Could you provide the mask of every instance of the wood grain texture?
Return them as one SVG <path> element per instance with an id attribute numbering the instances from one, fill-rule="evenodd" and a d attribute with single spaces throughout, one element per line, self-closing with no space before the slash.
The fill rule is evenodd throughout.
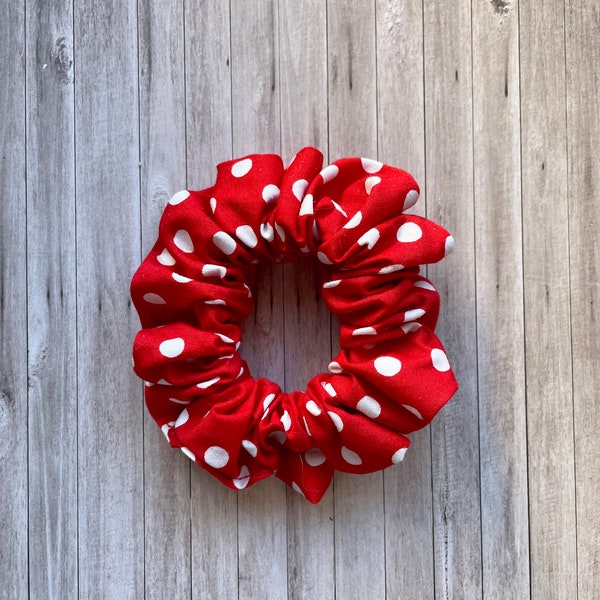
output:
<path id="1" fill-rule="evenodd" d="M 566 73 L 567 85 L 567 145 L 568 157 L 567 186 L 569 200 L 570 246 L 570 274 L 575 446 L 578 594 L 579 599 L 600 597 L 600 550 L 597 533 L 600 529 L 600 512 L 598 500 L 600 496 L 599 439 L 600 408 L 597 378 L 600 349 L 600 320 L 598 316 L 600 297 L 600 205 L 598 191 L 600 187 L 600 104 L 598 93 L 600 82 L 600 16 L 596 3 L 568 0 L 565 4 Z"/>
<path id="2" fill-rule="evenodd" d="M 569 228 L 567 174 L 565 61 L 564 28 L 564 2 L 557 1 L 534 7 L 525 1 L 520 10 L 521 121 L 525 331 L 527 391 L 529 517 L 530 521 L 531 598 L 544 599 L 576 598 L 577 594 L 577 575 L 572 565 L 577 563 L 574 464 L 572 372 L 569 280 L 564 275 L 569 269 Z M 540 217 L 545 223 L 540 228 Z"/>
<path id="3" fill-rule="evenodd" d="M 485 598 L 526 597 L 529 593 L 529 564 L 527 492 L 526 405 L 524 371 L 523 276 L 521 211 L 518 34 L 518 6 L 516 2 L 475 2 L 473 6 L 473 92 L 475 231 L 475 260 L 477 284 L 477 326 L 480 424 L 483 592 Z"/>
<path id="4" fill-rule="evenodd" d="M 428 275 L 440 292 L 441 310 L 437 332 L 451 359 L 460 387 L 458 392 L 432 424 L 433 509 L 435 562 L 435 598 L 479 598 L 482 594 L 481 524 L 480 501 L 477 383 L 476 309 L 474 235 L 472 86 L 471 3 L 463 1 L 452 5 L 433 1 L 425 3 L 424 24 L 426 163 L 427 216 L 447 228 L 457 241 L 457 248 L 445 261 L 428 267 Z"/>
<path id="5" fill-rule="evenodd" d="M 29 478 L 39 484 L 30 487 L 29 504 L 29 561 L 36 567 L 30 570 L 29 591 L 30 597 L 57 598 L 76 597 L 78 561 L 77 534 L 77 468 L 77 408 L 75 214 L 73 22 L 72 3 L 56 2 L 51 4 L 35 2 L 28 7 L 26 26 L 27 47 L 27 243 L 29 414 Z"/>
<path id="6" fill-rule="evenodd" d="M 376 3 L 377 63 L 378 154 L 380 160 L 409 171 L 420 184 L 422 191 L 421 200 L 412 212 L 425 215 L 425 174 L 424 139 L 425 129 L 423 70 L 423 17 L 422 6 L 405 0 L 383 0 Z M 432 529 L 431 449 L 429 428 L 410 435 L 411 447 L 403 463 L 384 472 L 386 590 L 388 597 L 432 597 L 434 588 Z M 404 544 L 397 544 L 398 539 L 409 540 Z"/>
<path id="7" fill-rule="evenodd" d="M 135 1 L 115 4 L 76 4 L 75 9 L 75 55 L 76 59 L 75 110 L 77 245 L 78 451 L 79 593 L 81 597 L 124 598 L 142 597 L 144 593 L 144 562 L 143 465 L 143 408 L 140 385 L 131 368 L 131 342 L 139 324 L 128 293 L 130 279 L 141 258 L 140 222 L 137 29 Z"/>
<path id="8" fill-rule="evenodd" d="M 2 593 L 16 600 L 25 599 L 28 594 L 28 438 L 27 341 L 26 186 L 25 59 L 24 5 L 2 0 L 0 5 L 0 75 L 4 84 L 0 88 L 0 341 L 0 504 L 0 530 L 5 541 L 0 547 L 0 580 L 2 584 Z"/>
<path id="9" fill-rule="evenodd" d="M 172 194 L 186 187 L 186 149 L 184 39 L 184 11 L 180 2 L 156 2 L 152 0 L 138 0 L 139 54 L 140 132 L 142 256 L 146 255 L 154 244 L 161 213 Z M 144 592 L 146 598 L 159 600 L 167 597 L 188 598 L 191 588 L 191 543 L 190 461 L 185 455 L 172 449 L 149 414 L 144 414 Z M 168 540 L 169 562 L 165 565 L 165 540 Z"/>
<path id="10" fill-rule="evenodd" d="M 240 156 L 255 152 L 280 152 L 280 124 L 278 3 L 274 0 L 253 0 L 249 2 L 235 0 L 231 3 L 232 57 L 232 115 L 234 156 Z M 287 597 L 287 578 L 286 491 L 283 483 L 273 477 L 239 495 L 238 502 L 239 564 L 239 599 L 255 598 L 282 599 Z M 256 287 L 254 291 L 255 309 L 244 324 L 241 354 L 247 361 L 254 377 L 266 377 L 284 386 L 284 353 L 280 350 L 284 347 L 283 272 L 280 264 L 259 265 Z"/>
<path id="11" fill-rule="evenodd" d="M 375 4 L 352 1 L 329 1 L 328 5 L 329 149 L 332 160 L 348 155 L 374 157 L 377 153 L 377 113 L 375 88 L 376 66 Z M 383 478 L 380 472 L 359 477 L 351 474 L 337 473 L 334 480 L 336 595 L 341 598 L 383 597 L 385 593 L 385 539 L 383 533 Z M 339 350 L 338 339 L 337 319 L 334 328 L 333 355 Z"/>
<path id="12" fill-rule="evenodd" d="M 232 144 L 231 112 L 230 17 L 227 2 L 194 0 L 185 4 L 185 21 L 186 138 L 188 187 L 192 189 L 203 189 L 213 184 L 218 163 L 231 158 Z M 195 465 L 191 467 L 191 516 L 192 598 L 236 598 L 238 594 L 238 556 L 237 495 Z"/>
<path id="13" fill-rule="evenodd" d="M 303 3 L 279 3 L 280 88 L 282 156 L 286 165 L 303 146 L 311 145 L 327 153 L 327 113 L 323 109 L 327 104 L 327 66 L 326 5 L 318 0 Z M 320 282 L 327 274 L 327 268 L 312 257 L 299 263 L 286 264 L 283 269 L 283 299 L 285 348 L 284 361 L 285 391 L 305 390 L 308 382 L 315 374 L 325 371 L 331 358 L 330 315 L 320 294 Z M 333 494 L 330 490 L 317 506 L 309 504 L 304 497 L 293 490 L 287 489 L 287 527 L 288 597 L 292 599 L 317 598 L 325 600 L 335 598 L 335 581 L 333 507 Z"/>

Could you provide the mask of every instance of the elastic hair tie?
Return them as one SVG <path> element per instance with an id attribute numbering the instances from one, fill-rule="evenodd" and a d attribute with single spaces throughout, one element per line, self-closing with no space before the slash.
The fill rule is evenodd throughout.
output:
<path id="1" fill-rule="evenodd" d="M 453 248 L 454 240 L 445 229 L 425 218 L 404 213 L 419 197 L 419 187 L 409 173 L 370 159 L 344 158 L 322 169 L 323 154 L 311 147 L 301 150 L 286 169 L 278 155 L 253 155 L 219 164 L 215 186 L 202 191 L 179 191 L 168 203 L 159 226 L 159 239 L 132 278 L 131 294 L 143 327 L 134 340 L 134 371 L 146 382 L 145 397 L 148 409 L 171 444 L 232 489 L 243 489 L 273 474 L 316 504 L 329 486 L 335 470 L 358 473 L 379 471 L 401 461 L 410 443 L 405 434 L 426 426 L 458 388 L 443 346 L 433 332 L 439 312 L 439 295 L 431 283 L 418 273 L 420 265 L 439 261 Z M 239 353 L 241 322 L 253 311 L 252 286 L 258 261 L 291 262 L 309 252 L 330 267 L 330 279 L 322 283 L 322 295 L 330 311 L 340 316 L 340 352 L 323 372 L 308 381 L 306 391 L 283 392 L 277 384 L 264 378 L 254 379 Z"/>

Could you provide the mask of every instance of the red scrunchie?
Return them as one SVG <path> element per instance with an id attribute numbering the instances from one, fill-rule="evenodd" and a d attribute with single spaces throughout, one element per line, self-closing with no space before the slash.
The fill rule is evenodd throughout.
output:
<path id="1" fill-rule="evenodd" d="M 203 191 L 180 192 L 171 199 L 161 220 L 159 239 L 134 276 L 130 292 L 143 324 L 134 344 L 135 372 L 146 381 L 145 395 L 148 409 L 173 447 L 177 447 L 228 486 L 239 490 L 273 474 L 317 503 L 330 485 L 334 470 L 362 473 L 378 471 L 402 460 L 410 441 L 403 435 L 427 425 L 458 388 L 442 345 L 433 332 L 439 309 L 439 295 L 428 280 L 419 275 L 419 265 L 436 262 L 452 249 L 453 240 L 446 230 L 425 218 L 402 213 L 417 201 L 420 190 L 410 174 L 370 159 L 344 158 L 322 169 L 322 153 L 305 147 L 285 170 L 278 155 L 255 155 L 219 164 L 216 185 Z M 331 279 L 322 285 L 325 303 L 341 319 L 340 353 L 329 365 L 330 373 L 313 376 L 305 392 L 284 393 L 273 381 L 252 378 L 238 351 L 242 322 L 253 310 L 251 283 L 258 260 L 291 262 L 309 252 L 331 267 Z"/>

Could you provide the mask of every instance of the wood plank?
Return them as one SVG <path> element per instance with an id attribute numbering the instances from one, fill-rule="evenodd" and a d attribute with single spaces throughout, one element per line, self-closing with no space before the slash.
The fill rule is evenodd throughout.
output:
<path id="1" fill-rule="evenodd" d="M 176 192 L 186 187 L 185 85 L 184 52 L 184 14 L 182 4 L 175 0 L 169 1 L 138 0 L 140 115 L 141 209 L 142 229 L 142 256 L 146 255 L 156 240 L 160 216 L 169 198 Z M 144 418 L 144 527 L 145 597 L 160 599 L 168 597 L 191 598 L 191 546 L 190 461 L 185 455 L 170 448 L 153 419 L 145 411 Z M 168 540 L 169 561 L 165 561 L 165 540 Z"/>
<path id="2" fill-rule="evenodd" d="M 231 4 L 231 25 L 233 154 L 239 156 L 254 152 L 280 152 L 280 108 L 279 97 L 278 2 L 274 0 L 263 1 L 255 0 L 248 1 L 234 0 Z M 239 599 L 268 598 L 287 598 L 286 487 L 273 477 L 241 493 L 238 498 L 239 570 Z M 240 352 L 248 362 L 254 377 L 266 377 L 284 386 L 283 273 L 281 266 L 273 264 L 259 269 L 255 299 L 255 311 L 244 325 L 243 340 Z"/>
<path id="3" fill-rule="evenodd" d="M 424 104 L 423 73 L 423 21 L 422 6 L 405 0 L 379 0 L 377 4 L 377 66 L 379 159 L 409 171 L 422 187 L 422 199 L 411 212 L 425 215 Z M 428 428 L 411 434 L 411 448 L 402 464 L 384 472 L 385 498 L 386 589 L 388 597 L 433 597 L 434 589 L 432 522 L 431 455 L 430 432 Z M 406 543 L 397 543 L 402 538 Z"/>
<path id="4" fill-rule="evenodd" d="M 327 69 L 326 4 L 318 0 L 299 3 L 280 3 L 280 80 L 282 156 L 286 165 L 298 150 L 309 144 L 327 153 Z M 330 316 L 320 294 L 319 275 L 326 275 L 327 267 L 314 260 L 284 265 L 284 291 L 285 391 L 305 390 L 308 381 L 318 373 L 326 370 L 331 357 Z M 331 491 L 315 506 L 293 490 L 287 489 L 287 516 L 288 596 L 293 599 L 316 598 L 325 600 L 333 598 L 335 593 L 335 573 L 333 537 L 333 495 Z"/>
<path id="5" fill-rule="evenodd" d="M 460 385 L 458 393 L 433 421 L 432 428 L 433 506 L 436 598 L 476 598 L 482 596 L 481 532 L 475 287 L 473 168 L 471 29 L 471 2 L 466 1 L 450 4 L 431 1 L 426 3 L 424 12 L 427 197 L 427 215 L 448 229 L 456 239 L 456 251 L 439 264 L 429 266 L 428 275 L 440 292 L 441 310 L 437 333 L 446 348 Z"/>
<path id="6" fill-rule="evenodd" d="M 376 61 L 375 4 L 344 0 L 328 2 L 329 146 L 331 160 L 347 156 L 360 156 L 375 157 L 377 153 Z M 336 595 L 341 598 L 383 598 L 385 594 L 385 540 L 381 533 L 384 526 L 383 475 L 379 473 L 358 476 L 339 472 L 334 478 Z M 339 321 L 335 318 L 333 330 L 333 355 L 338 352 Z"/>
<path id="7" fill-rule="evenodd" d="M 474 161 L 475 229 L 478 363 L 479 380 L 483 590 L 485 598 L 527 597 L 529 593 L 529 559 L 527 497 L 526 411 L 525 407 L 522 242 L 520 164 L 518 32 L 518 6 L 516 1 L 473 3 L 473 99 Z"/>
<path id="8" fill-rule="evenodd" d="M 71 2 L 57 1 L 52 3 L 32 2 L 28 10 L 26 27 L 27 47 L 27 259 L 29 368 L 29 561 L 35 568 L 30 571 L 29 590 L 30 597 L 57 598 L 76 597 L 78 592 L 77 505 L 77 412 L 75 216 L 73 18 Z"/>
<path id="9" fill-rule="evenodd" d="M 228 2 L 193 0 L 185 3 L 185 62 L 186 92 L 187 184 L 190 189 L 203 189 L 213 184 L 218 163 L 231 158 L 231 84 L 230 61 L 230 19 Z M 192 598 L 238 598 L 237 495 L 199 467 L 192 466 L 191 481 L 191 520 Z"/>
<path id="10" fill-rule="evenodd" d="M 75 86 L 76 154 L 78 357 L 79 556 L 80 566 L 79 594 L 83 597 L 121 598 L 143 596 L 144 565 L 143 478 L 143 409 L 140 384 L 131 368 L 131 343 L 139 324 L 129 296 L 130 278 L 140 259 L 139 162 L 138 127 L 138 81 L 136 3 L 132 0 L 122 3 L 75 4 L 75 54 L 77 61 L 77 77 Z"/>
<path id="11" fill-rule="evenodd" d="M 528 437 L 531 597 L 542 599 L 576 598 L 577 594 L 577 570 L 571 340 L 569 278 L 564 276 L 569 270 L 569 227 L 567 177 L 564 17 L 564 1 L 556 0 L 534 7 L 525 2 L 520 9 L 521 120 L 524 275 Z"/>
<path id="12" fill-rule="evenodd" d="M 7 597 L 19 600 L 28 596 L 28 492 L 27 467 L 28 462 L 27 401 L 27 321 L 26 254 L 25 105 L 25 54 L 20 49 L 25 48 L 24 5 L 6 0 L 0 0 L 0 71 L 4 84 L 0 88 L 0 363 L 0 501 L 0 530 L 6 543 L 0 545 L 0 577 L 3 592 Z"/>
<path id="13" fill-rule="evenodd" d="M 600 419 L 600 405 L 598 401 L 598 357 L 600 353 L 600 321 L 597 308 L 600 304 L 600 204 L 597 199 L 600 186 L 600 166 L 597 161 L 600 151 L 600 101 L 597 93 L 600 88 L 600 23 L 597 5 L 592 2 L 576 2 L 569 0 L 565 4 L 567 103 L 568 188 L 570 232 L 570 276 L 575 445 L 578 593 L 580 599 L 600 597 L 600 548 L 598 544 L 598 532 L 600 528 L 600 512 L 597 507 L 600 494 L 600 442 L 598 434 Z"/>

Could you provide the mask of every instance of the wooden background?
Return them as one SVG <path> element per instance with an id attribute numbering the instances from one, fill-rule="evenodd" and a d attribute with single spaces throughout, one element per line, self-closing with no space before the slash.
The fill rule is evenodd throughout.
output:
<path id="1" fill-rule="evenodd" d="M 600 599 L 600 321 L 600 98 L 600 12 L 594 0 L 370 0 L 106 0 L 0 0 L 0 533 L 0 598 L 5 599 L 316 599 Z M 217 162 L 251 152 L 280 152 L 286 160 L 307 143 L 321 148 L 331 160 L 346 155 L 371 156 L 412 171 L 424 189 L 418 210 L 448 227 L 458 241 L 455 253 L 428 271 L 443 296 L 439 329 L 462 387 L 431 427 L 416 434 L 404 464 L 370 476 L 339 475 L 321 503 L 314 507 L 274 479 L 237 494 L 223 487 L 166 443 L 144 409 L 141 384 L 131 371 L 130 347 L 139 322 L 127 294 L 131 275 L 155 239 L 158 219 L 169 196 L 179 189 L 210 186 Z M 255 315 L 247 322 L 243 351 L 255 374 L 270 377 L 289 389 L 300 388 L 328 362 L 337 345 L 336 327 L 318 296 L 313 268 L 291 266 L 263 271 Z"/>

